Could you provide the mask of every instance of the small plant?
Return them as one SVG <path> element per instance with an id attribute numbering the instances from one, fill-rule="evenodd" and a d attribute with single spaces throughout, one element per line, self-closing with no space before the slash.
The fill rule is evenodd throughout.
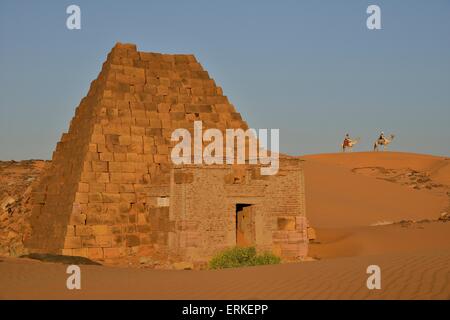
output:
<path id="1" fill-rule="evenodd" d="M 276 264 L 280 263 L 282 259 L 269 252 L 267 252 L 257 255 L 255 247 L 235 247 L 233 248 L 224 250 L 213 257 L 209 263 L 209 268 L 212 269 L 235 268 L 240 267 L 261 265 Z"/>
<path id="2" fill-rule="evenodd" d="M 253 260 L 254 264 L 252 265 L 262 265 L 279 264 L 281 261 L 281 259 L 277 256 L 269 252 L 265 252 L 263 253 L 255 256 Z"/>

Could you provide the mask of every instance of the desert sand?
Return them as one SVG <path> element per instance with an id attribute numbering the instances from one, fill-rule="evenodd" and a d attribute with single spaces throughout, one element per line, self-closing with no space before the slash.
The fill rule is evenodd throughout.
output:
<path id="1" fill-rule="evenodd" d="M 307 211 L 308 218 L 314 227 L 350 227 L 374 225 L 384 222 L 394 222 L 406 220 L 436 219 L 440 214 L 448 209 L 449 204 L 448 187 L 450 183 L 444 184 L 449 178 L 450 159 L 406 153 L 382 152 L 363 152 L 357 153 L 325 154 L 321 155 L 305 156 L 305 170 Z"/>
<path id="2" fill-rule="evenodd" d="M 309 254 L 311 261 L 267 266 L 211 271 L 137 269 L 99 266 L 82 266 L 82 290 L 66 290 L 66 265 L 40 262 L 21 258 L 0 258 L 0 299 L 80 299 L 316 299 L 450 299 L 450 224 L 448 220 L 450 188 L 450 158 L 395 152 L 328 154 L 304 156 L 307 205 L 307 215 L 318 236 L 310 243 Z M 373 264 L 380 265 L 382 276 L 382 290 L 368 290 L 366 286 L 366 268 Z"/>

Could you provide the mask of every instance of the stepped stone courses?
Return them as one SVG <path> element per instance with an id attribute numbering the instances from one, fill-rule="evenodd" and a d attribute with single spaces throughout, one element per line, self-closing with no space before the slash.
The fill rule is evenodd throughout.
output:
<path id="1" fill-rule="evenodd" d="M 253 225 L 255 237 L 252 242 L 257 248 L 271 250 L 287 259 L 305 256 L 307 243 L 304 203 L 303 170 L 299 159 L 281 158 L 279 175 L 261 177 L 258 165 L 190 165 L 174 166 L 170 160 L 170 152 L 175 143 L 170 141 L 172 130 L 184 127 L 193 133 L 193 121 L 202 120 L 204 129 L 217 128 L 224 132 L 228 128 L 247 128 L 247 124 L 193 55 L 165 54 L 138 52 L 132 44 L 117 44 L 109 54 L 97 79 L 92 82 L 87 96 L 83 98 L 71 122 L 68 133 L 63 134 L 53 155 L 51 166 L 34 186 L 32 192 L 31 235 L 24 241 L 29 251 L 81 256 L 103 261 L 146 256 L 168 261 L 187 261 L 201 265 L 213 254 L 224 247 L 236 245 L 236 224 L 235 207 L 238 202 L 253 205 Z"/>

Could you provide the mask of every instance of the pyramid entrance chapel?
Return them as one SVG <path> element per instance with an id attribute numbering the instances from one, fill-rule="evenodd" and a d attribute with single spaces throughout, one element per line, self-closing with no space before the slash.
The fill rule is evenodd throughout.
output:
<path id="1" fill-rule="evenodd" d="M 280 155 L 279 169 L 276 175 L 260 175 L 260 164 L 225 164 L 221 165 L 191 164 L 174 165 L 169 154 L 176 143 L 171 140 L 171 134 L 176 128 L 194 129 L 194 121 L 202 121 L 204 128 L 217 128 L 223 132 L 227 129 L 249 128 L 241 116 L 193 55 L 138 52 L 135 45 L 118 43 L 111 50 L 97 79 L 92 82 L 87 96 L 82 99 L 71 122 L 68 132 L 63 134 L 53 154 L 51 165 L 33 186 L 32 194 L 31 233 L 24 239 L 28 252 L 51 253 L 85 257 L 106 263 L 120 261 L 135 263 L 143 256 L 170 263 L 189 262 L 195 267 L 204 265 L 216 253 L 226 248 L 237 246 L 253 246 L 262 251 L 268 250 L 288 261 L 306 256 L 307 244 L 303 173 L 302 163 L 298 159 Z"/>

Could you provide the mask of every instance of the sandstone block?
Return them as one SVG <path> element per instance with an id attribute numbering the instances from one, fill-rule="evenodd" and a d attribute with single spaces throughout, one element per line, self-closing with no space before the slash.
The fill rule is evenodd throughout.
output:
<path id="1" fill-rule="evenodd" d="M 122 165 L 122 172 L 127 173 L 132 173 L 136 172 L 136 167 L 134 162 L 123 162 Z"/>
<path id="2" fill-rule="evenodd" d="M 73 256 L 73 249 L 62 249 L 62 255 L 67 256 Z"/>
<path id="3" fill-rule="evenodd" d="M 97 183 L 109 183 L 110 181 L 109 177 L 110 178 L 108 173 L 103 172 L 101 173 L 97 173 L 95 174 L 95 178 Z"/>
<path id="4" fill-rule="evenodd" d="M 113 161 L 108 163 L 109 172 L 111 173 L 115 173 L 122 172 L 122 163 L 126 163 L 124 162 L 117 162 Z"/>
<path id="5" fill-rule="evenodd" d="M 91 226 L 83 225 L 76 225 L 75 229 L 75 233 L 77 237 L 85 236 L 89 236 L 93 235 L 93 230 Z M 81 241 L 81 238 L 80 239 Z"/>
<path id="6" fill-rule="evenodd" d="M 135 183 L 136 181 L 136 174 L 134 173 L 123 173 L 121 174 L 122 180 L 119 182 L 126 183 Z"/>
<path id="7" fill-rule="evenodd" d="M 88 183 L 84 183 L 82 182 L 78 184 L 78 191 L 84 193 L 88 193 L 89 191 L 89 185 Z"/>
<path id="8" fill-rule="evenodd" d="M 119 193 L 120 187 L 119 189 L 119 184 L 115 183 L 108 183 L 110 184 L 106 184 L 105 192 L 108 193 Z"/>
<path id="9" fill-rule="evenodd" d="M 94 144 L 105 144 L 105 135 L 101 134 L 93 134 L 91 137 L 91 143 Z"/>
<path id="10" fill-rule="evenodd" d="M 88 250 L 87 254 L 89 259 L 96 260 L 100 260 L 104 258 L 103 249 L 101 248 L 88 248 Z"/>
<path id="11" fill-rule="evenodd" d="M 142 136 L 146 135 L 145 134 L 145 128 L 141 126 L 131 126 L 131 135 Z"/>
<path id="12" fill-rule="evenodd" d="M 98 246 L 95 240 L 95 237 L 93 236 L 87 236 L 85 237 L 81 237 L 82 239 L 82 247 L 85 248 L 91 248 L 96 247 Z"/>
<path id="13" fill-rule="evenodd" d="M 114 161 L 123 162 L 123 161 L 127 161 L 127 155 L 123 153 L 115 153 L 113 154 L 114 158 Z"/>
<path id="14" fill-rule="evenodd" d="M 165 155 L 155 154 L 154 157 L 154 162 L 157 163 L 161 164 L 162 163 L 167 163 L 169 162 L 168 157 L 169 156 Z"/>
<path id="15" fill-rule="evenodd" d="M 157 111 L 161 113 L 168 113 L 170 110 L 170 104 L 166 103 L 159 103 L 157 107 Z"/>
<path id="16" fill-rule="evenodd" d="M 66 236 L 75 236 L 75 226 L 73 225 L 68 225 L 67 228 L 66 232 Z"/>
<path id="17" fill-rule="evenodd" d="M 279 217 L 277 220 L 278 230 L 289 231 L 294 231 L 295 229 L 296 224 L 295 221 L 295 217 Z"/>
<path id="18" fill-rule="evenodd" d="M 303 242 L 303 237 L 301 233 L 297 232 L 292 232 L 288 233 L 288 243 L 298 243 Z"/>
<path id="19" fill-rule="evenodd" d="M 134 189 L 133 184 L 120 184 L 119 189 L 120 192 L 123 193 L 130 193 L 134 192 Z"/>
<path id="20" fill-rule="evenodd" d="M 126 245 L 127 247 L 131 247 L 136 246 L 140 244 L 140 238 L 138 236 L 134 235 L 127 235 L 126 238 Z"/>
<path id="21" fill-rule="evenodd" d="M 123 202 L 131 203 L 135 203 L 136 201 L 136 195 L 133 191 L 133 193 L 120 193 L 120 200 Z"/>
<path id="22" fill-rule="evenodd" d="M 70 215 L 69 224 L 72 225 L 84 225 L 86 221 L 86 214 L 72 214 Z"/>
<path id="23" fill-rule="evenodd" d="M 118 193 L 108 193 L 104 192 L 106 193 L 102 193 L 102 198 L 104 203 L 119 203 L 121 199 L 120 194 Z"/>
<path id="24" fill-rule="evenodd" d="M 73 256 L 86 257 L 87 259 L 88 255 L 88 248 L 74 248 L 72 251 L 72 254 Z"/>
<path id="25" fill-rule="evenodd" d="M 129 145 L 126 150 L 128 151 L 126 152 L 141 154 L 143 153 L 143 143 L 133 143 Z"/>
<path id="26" fill-rule="evenodd" d="M 169 92 L 168 87 L 160 85 L 159 84 L 156 88 L 156 94 L 159 95 L 165 96 L 169 94 Z"/>
<path id="27" fill-rule="evenodd" d="M 103 248 L 110 247 L 112 247 L 113 243 L 113 236 L 111 235 L 98 235 L 100 236 L 96 236 L 96 240 L 97 244 Z"/>
<path id="28" fill-rule="evenodd" d="M 108 170 L 108 163 L 105 161 L 92 161 L 92 168 L 94 172 L 107 172 Z"/>
<path id="29" fill-rule="evenodd" d="M 77 236 L 67 236 L 65 237 L 64 248 L 66 249 L 70 249 L 81 248 L 81 237 Z"/>
<path id="30" fill-rule="evenodd" d="M 110 234 L 110 230 L 108 226 L 106 225 L 94 225 L 93 227 L 92 225 L 93 234 L 97 236 L 106 235 Z"/>
<path id="31" fill-rule="evenodd" d="M 94 182 L 96 183 L 89 183 L 89 191 L 92 193 L 104 192 L 106 187 L 105 188 L 106 184 L 104 183 L 98 183 Z"/>
<path id="32" fill-rule="evenodd" d="M 117 258 L 121 256 L 125 253 L 123 249 L 119 248 L 104 248 L 104 258 Z"/>
<path id="33" fill-rule="evenodd" d="M 308 226 L 307 231 L 308 240 L 312 241 L 316 239 L 317 238 L 316 236 L 316 232 L 314 228 L 310 227 L 309 228 Z"/>
<path id="34" fill-rule="evenodd" d="M 98 192 L 96 193 L 89 193 L 88 195 L 89 203 L 99 203 L 103 202 L 102 194 Z"/>
<path id="35" fill-rule="evenodd" d="M 179 170 L 177 170 L 174 174 L 174 182 L 177 184 L 193 183 L 193 173 L 189 172 L 179 172 Z"/>
<path id="36" fill-rule="evenodd" d="M 110 178 L 112 183 L 119 183 L 123 182 L 122 177 L 122 173 L 118 173 L 112 172 L 110 174 Z"/>
<path id="37" fill-rule="evenodd" d="M 88 203 L 89 201 L 88 193 L 85 193 L 77 192 L 74 199 L 75 203 L 84 204 L 84 203 Z"/>
<path id="38" fill-rule="evenodd" d="M 131 136 L 127 135 L 123 135 L 119 136 L 119 144 L 124 145 L 130 145 L 131 143 Z"/>

